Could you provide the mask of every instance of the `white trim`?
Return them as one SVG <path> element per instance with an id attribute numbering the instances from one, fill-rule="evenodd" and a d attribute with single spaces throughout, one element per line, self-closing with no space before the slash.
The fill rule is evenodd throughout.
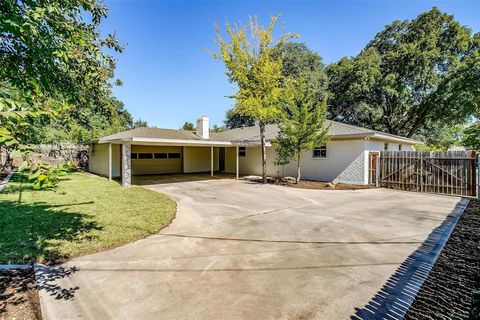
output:
<path id="1" fill-rule="evenodd" d="M 179 145 L 188 145 L 211 146 L 231 146 L 233 142 L 227 141 L 221 141 L 199 140 L 192 140 L 174 139 L 152 138 L 137 138 L 135 137 L 130 139 L 126 139 L 104 140 L 100 139 L 98 143 L 119 143 L 119 144 L 128 142 L 138 144 L 146 143 L 151 144 Z"/>
<path id="2" fill-rule="evenodd" d="M 213 178 L 214 172 L 214 148 L 215 147 L 211 146 L 210 160 L 211 160 L 211 175 Z"/>
<path id="3" fill-rule="evenodd" d="M 252 142 L 244 142 L 209 140 L 194 140 L 174 139 L 154 138 L 150 138 L 132 137 L 134 138 L 123 139 L 119 139 L 107 140 L 99 139 L 97 144 L 110 143 L 120 144 L 127 143 L 141 145 L 150 145 L 154 144 L 161 145 L 177 145 L 188 146 L 192 145 L 197 146 L 230 146 L 261 147 L 260 143 Z M 271 147 L 271 142 L 266 142 L 266 147 Z"/>
<path id="4" fill-rule="evenodd" d="M 108 180 L 112 181 L 112 143 L 109 143 L 108 150 Z"/>
<path id="5" fill-rule="evenodd" d="M 411 144 L 409 145 L 420 144 L 424 144 L 423 142 L 403 137 L 398 136 L 391 136 L 387 134 L 378 133 L 374 132 L 375 133 L 362 133 L 356 134 L 334 135 L 329 135 L 328 137 L 333 141 L 341 139 L 349 140 L 347 139 L 352 138 L 363 138 L 367 140 L 370 139 L 384 140 L 397 142 L 401 142 L 405 144 Z"/>
<path id="6" fill-rule="evenodd" d="M 239 177 L 239 146 L 236 146 L 236 178 L 238 181 Z"/>

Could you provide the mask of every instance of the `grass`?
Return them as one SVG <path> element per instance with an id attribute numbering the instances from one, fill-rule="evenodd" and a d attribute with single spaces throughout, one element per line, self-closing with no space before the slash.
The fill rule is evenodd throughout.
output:
<path id="1" fill-rule="evenodd" d="M 20 174 L 15 174 L 0 195 L 0 264 L 14 264 L 38 262 L 60 262 L 69 258 L 119 246 L 154 233 L 170 223 L 175 215 L 176 203 L 167 196 L 136 186 L 124 190 L 117 182 L 83 173 L 75 173 L 63 178 L 56 190 L 33 191 Z"/>

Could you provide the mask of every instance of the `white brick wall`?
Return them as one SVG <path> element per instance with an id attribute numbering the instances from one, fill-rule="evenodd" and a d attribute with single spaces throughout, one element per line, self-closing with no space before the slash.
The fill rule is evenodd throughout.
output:
<path id="1" fill-rule="evenodd" d="M 334 140 L 327 144 L 327 158 L 312 158 L 312 151 L 308 151 L 304 153 L 302 167 L 302 177 L 306 179 L 325 181 L 332 181 L 355 184 L 363 184 L 367 183 L 365 176 L 365 140 Z M 289 176 L 296 176 L 296 163 L 292 162 L 284 167 L 284 175 Z"/>

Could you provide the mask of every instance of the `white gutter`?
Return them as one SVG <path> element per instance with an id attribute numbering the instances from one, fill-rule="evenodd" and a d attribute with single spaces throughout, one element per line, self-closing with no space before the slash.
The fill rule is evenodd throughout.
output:
<path id="1" fill-rule="evenodd" d="M 373 132 L 371 133 L 362 133 L 354 134 L 338 135 L 334 135 L 328 136 L 333 140 L 337 139 L 354 138 L 379 139 L 384 140 L 399 142 L 402 142 L 408 144 L 423 144 L 423 142 L 414 140 L 413 139 L 405 138 L 398 136 L 392 136 L 380 133 Z"/>
<path id="2" fill-rule="evenodd" d="M 253 147 L 260 146 L 260 142 L 246 141 L 231 141 L 209 140 L 208 139 L 202 140 L 171 139 L 159 138 L 152 138 L 132 137 L 134 138 L 120 139 L 110 139 L 106 140 L 101 138 L 98 141 L 99 144 L 106 143 L 115 143 L 120 144 L 124 142 L 129 142 L 133 144 L 146 144 L 169 145 L 216 146 L 249 146 Z M 339 139 L 358 138 L 375 139 L 399 142 L 409 144 L 423 144 L 423 142 L 398 136 L 394 136 L 373 132 L 371 133 L 364 133 L 340 135 L 333 135 L 329 136 L 332 140 Z M 266 142 L 265 146 L 270 147 L 272 142 Z"/>
<path id="3" fill-rule="evenodd" d="M 107 140 L 99 139 L 98 144 L 107 143 L 116 143 L 120 144 L 126 142 L 141 144 L 150 144 L 179 145 L 193 145 L 200 146 L 204 145 L 209 146 L 232 146 L 232 143 L 229 141 L 224 141 L 202 140 L 193 140 L 175 139 L 153 138 L 139 138 L 135 137 L 133 138 L 123 139 L 119 139 Z"/>
<path id="4" fill-rule="evenodd" d="M 424 144 L 423 142 L 414 140 L 412 139 L 400 137 L 401 136 L 395 137 L 379 133 L 375 133 L 370 137 L 380 139 L 394 141 L 398 142 L 402 142 L 412 144 Z"/>
<path id="5" fill-rule="evenodd" d="M 243 141 L 230 141 L 208 140 L 194 140 L 174 139 L 154 138 L 150 138 L 132 137 L 134 138 L 122 139 L 117 139 L 109 140 L 99 139 L 98 142 L 99 144 L 108 143 L 115 143 L 120 144 L 124 142 L 129 142 L 133 144 L 147 144 L 170 145 L 182 145 L 205 146 L 260 146 L 260 144 L 255 142 Z M 266 146 L 270 147 L 272 143 L 266 142 Z"/>

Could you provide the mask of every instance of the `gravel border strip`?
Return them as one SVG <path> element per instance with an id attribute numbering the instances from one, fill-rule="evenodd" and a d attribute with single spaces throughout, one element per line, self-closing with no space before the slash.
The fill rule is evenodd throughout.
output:
<path id="1" fill-rule="evenodd" d="M 351 316 L 351 320 L 375 320 L 379 319 L 402 320 L 410 307 L 414 301 L 417 294 L 436 262 L 442 250 L 463 214 L 470 200 L 463 197 L 453 210 L 438 227 L 434 229 L 420 247 L 415 250 L 397 269 L 394 273 L 372 299 L 362 308 L 355 308 L 355 315 Z"/>

